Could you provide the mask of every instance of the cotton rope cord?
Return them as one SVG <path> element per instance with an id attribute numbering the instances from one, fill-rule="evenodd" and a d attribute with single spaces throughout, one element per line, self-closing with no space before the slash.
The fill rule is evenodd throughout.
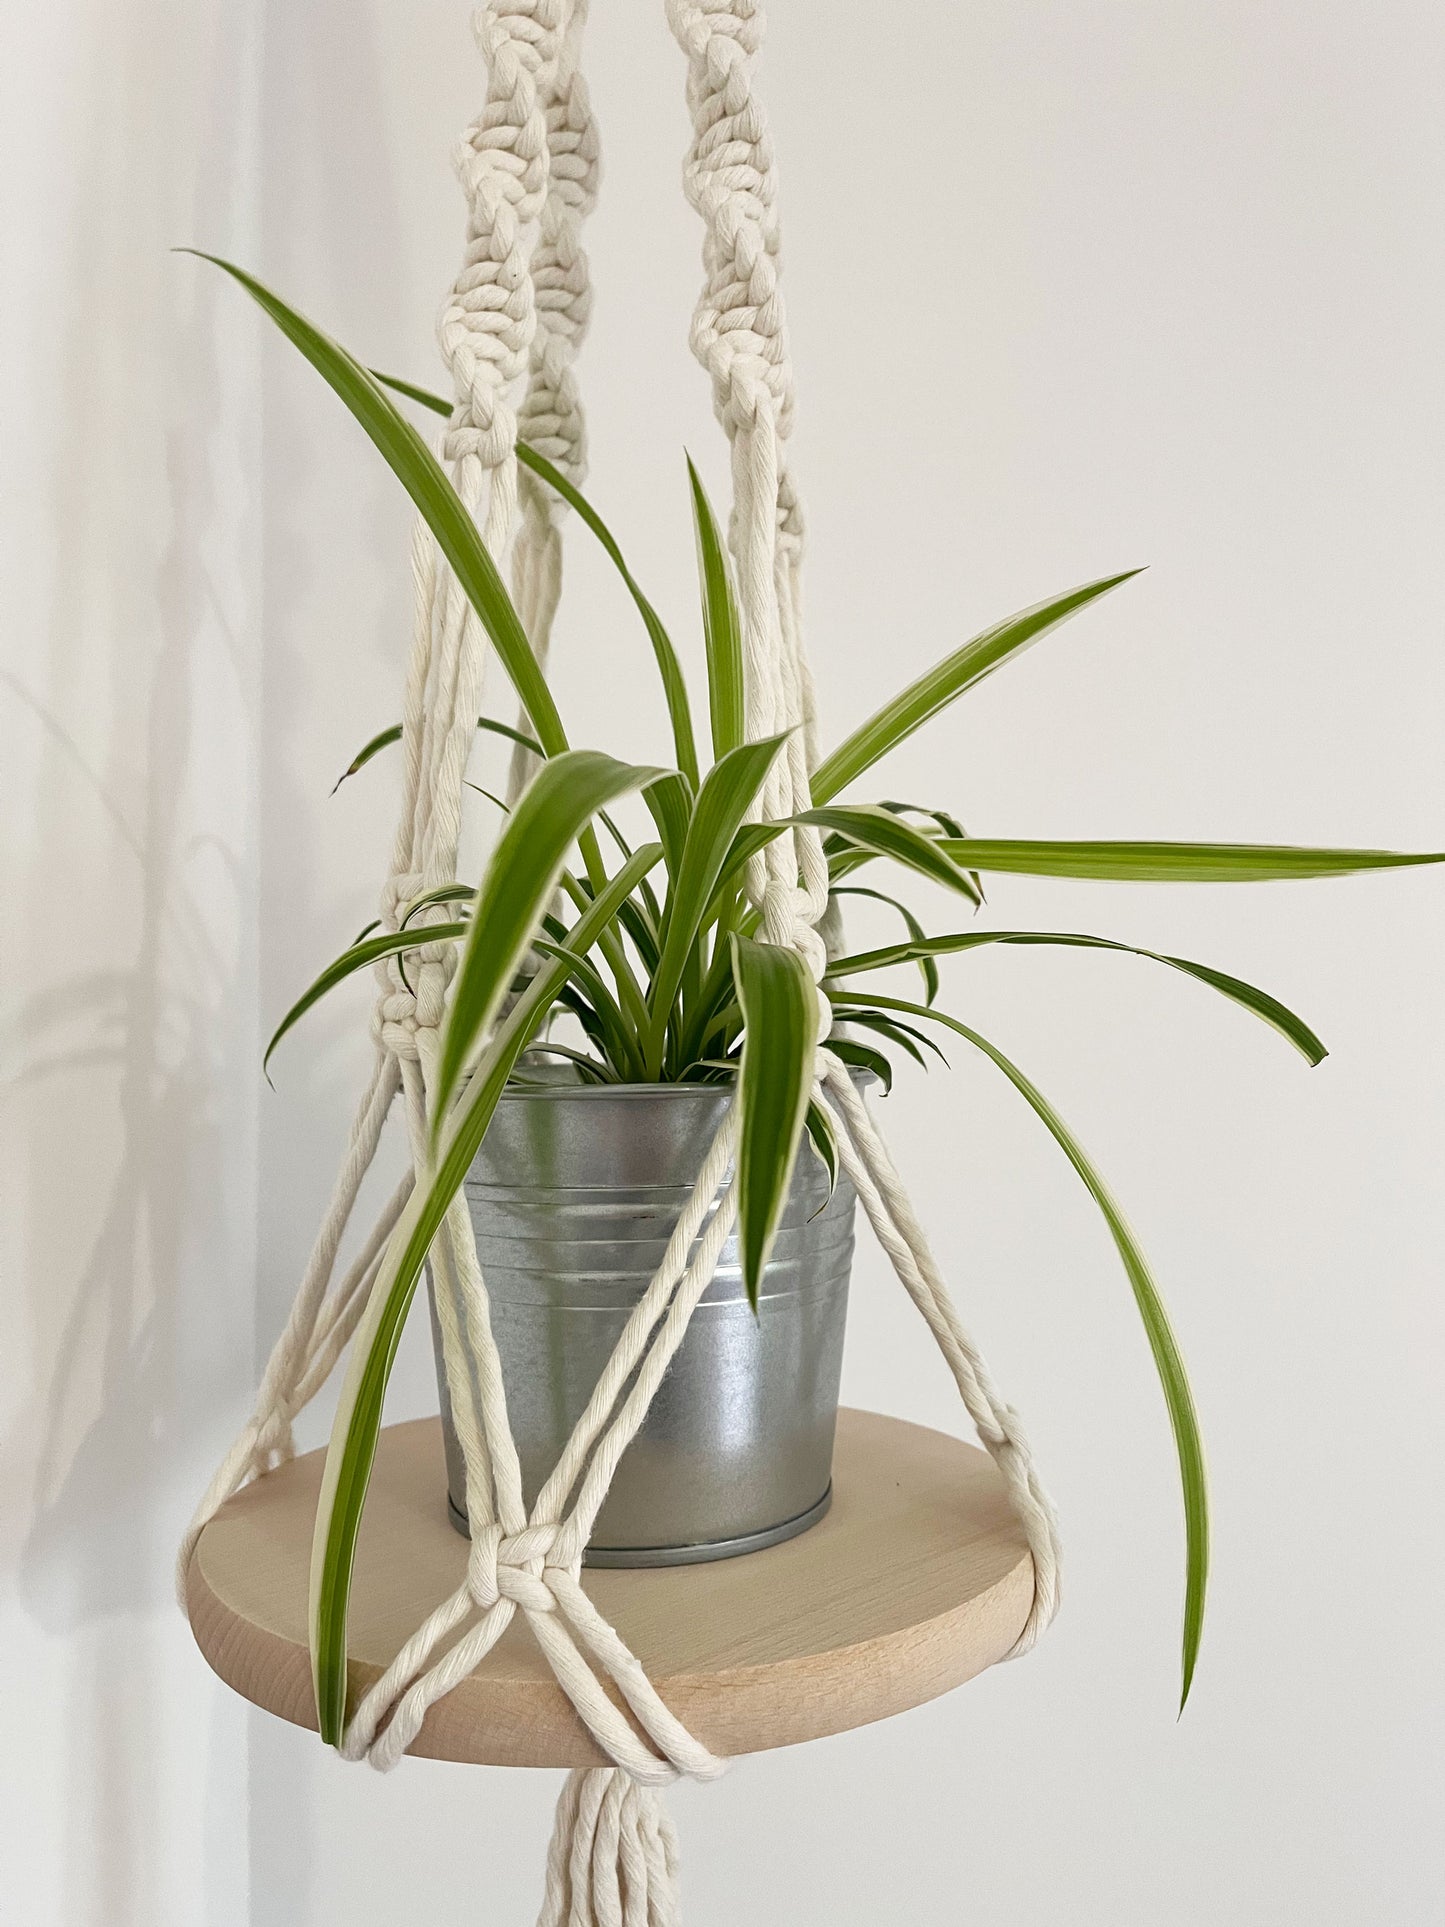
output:
<path id="1" fill-rule="evenodd" d="M 1008 1658 L 1028 1652 L 1058 1611 L 1060 1550 L 1055 1510 L 1040 1480 L 1018 1415 L 1004 1400 L 984 1360 L 965 1331 L 897 1170 L 864 1102 L 840 1060 L 826 1048 L 819 1052 L 822 1094 L 836 1122 L 840 1160 L 879 1241 L 939 1345 L 982 1442 L 999 1467 L 1034 1561 L 1034 1596 L 1029 1616 Z"/>
<path id="2" fill-rule="evenodd" d="M 678 1919 L 677 1835 L 665 1807 L 654 1792 L 609 1769 L 577 1769 L 569 1775 L 561 1797 L 547 1860 L 544 1902 L 537 1927 L 572 1927 L 575 1922 L 595 1922 L 597 1927 L 668 1927 Z"/>
<path id="3" fill-rule="evenodd" d="M 429 1256 L 443 1358 L 464 1463 L 471 1548 L 464 1582 L 428 1616 L 351 1714 L 339 1750 L 384 1770 L 404 1756 L 432 1705 L 479 1664 L 519 1610 L 610 1767 L 571 1772 L 559 1799 L 539 1927 L 674 1927 L 679 1918 L 676 1836 L 656 1791 L 678 1775 L 710 1779 L 725 1767 L 672 1714 L 580 1585 L 581 1557 L 621 1456 L 638 1431 L 735 1223 L 736 1113 L 729 1107 L 666 1249 L 556 1467 L 528 1511 L 468 1208 L 455 1198 Z M 592 298 L 580 229 L 596 193 L 599 142 L 579 64 L 587 0 L 515 0 L 482 8 L 473 25 L 488 68 L 487 100 L 456 154 L 468 209 L 466 255 L 437 329 L 457 401 L 441 445 L 456 487 L 494 556 L 512 555 L 518 609 L 537 658 L 544 662 L 561 586 L 560 502 L 516 462 L 519 431 L 574 480 L 585 475 L 585 429 L 573 366 Z M 748 739 L 787 732 L 760 799 L 761 818 L 786 822 L 809 809 L 809 771 L 818 761 L 815 697 L 801 630 L 802 512 L 786 455 L 795 399 L 780 281 L 776 178 L 770 137 L 750 79 L 764 18 L 751 0 L 666 0 L 669 23 L 687 58 L 692 135 L 684 186 L 704 225 L 704 284 L 690 334 L 731 449 L 733 500 L 729 536 L 740 610 Z M 180 1549 L 179 1587 L 203 1525 L 234 1490 L 292 1453 L 292 1419 L 327 1379 L 360 1318 L 415 1180 L 403 1179 L 338 1285 L 331 1285 L 340 1245 L 395 1096 L 402 1091 L 415 1174 L 428 1172 L 428 1107 L 454 950 L 439 941 L 377 967 L 376 1058 L 318 1238 L 248 1422 L 204 1496 Z M 934 1334 L 982 1440 L 999 1465 L 1034 1559 L 1035 1601 L 1013 1652 L 1027 1651 L 1058 1607 L 1058 1530 L 1022 1430 L 962 1326 L 891 1159 L 844 1067 L 825 1047 L 833 1016 L 822 986 L 834 916 L 820 834 L 794 822 L 749 865 L 748 884 L 764 940 L 794 948 L 819 984 L 817 1094 L 834 1120 L 842 1167 L 895 1270 Z M 465 766 L 474 740 L 486 652 L 483 629 L 420 519 L 410 551 L 417 610 L 402 714 L 402 806 L 381 921 L 396 930 L 418 895 L 455 879 Z M 526 754 L 512 762 L 513 796 L 528 774 Z M 526 374 L 519 410 L 509 399 Z"/>
<path id="4" fill-rule="evenodd" d="M 484 10 L 474 24 L 490 75 L 486 103 L 457 150 L 456 163 L 467 194 L 468 224 L 465 260 L 439 321 L 439 338 L 459 399 L 443 443 L 454 481 L 495 554 L 505 551 L 516 507 L 516 419 L 506 393 L 526 367 L 535 329 L 535 301 L 526 250 L 528 231 L 541 212 L 549 175 L 545 86 L 557 67 L 567 8 L 560 0 L 515 0 L 515 5 Z M 203 1526 L 230 1494 L 258 1472 L 290 1455 L 295 1394 L 328 1343 L 317 1327 L 340 1245 L 401 1079 L 399 1065 L 418 1060 L 417 1030 L 436 1032 L 444 1014 L 451 948 L 429 944 L 413 957 L 411 989 L 395 960 L 376 969 L 382 989 L 373 1022 L 378 1054 L 352 1130 L 343 1165 L 287 1324 L 272 1353 L 253 1414 L 207 1489 L 180 1546 L 176 1578 L 182 1599 L 190 1557 Z M 395 930 L 414 896 L 454 877 L 464 772 L 481 691 L 484 638 L 479 624 L 420 518 L 414 528 L 411 557 L 417 612 L 403 711 L 403 803 L 391 868 L 381 903 L 383 927 Z"/>
<path id="5" fill-rule="evenodd" d="M 545 91 L 548 182 L 530 267 L 535 306 L 535 332 L 530 350 L 528 385 L 518 415 L 518 436 L 580 487 L 587 473 L 585 417 L 573 368 L 591 314 L 591 284 L 581 229 L 596 200 L 599 171 L 599 133 L 579 64 L 588 0 L 573 0 L 563 31 L 556 68 Z M 562 584 L 561 519 L 566 504 L 531 472 L 519 474 L 521 519 L 513 554 L 514 593 L 519 616 L 538 661 L 545 667 Z M 507 800 L 514 803 L 536 763 L 531 753 L 517 744 L 511 760 Z"/>

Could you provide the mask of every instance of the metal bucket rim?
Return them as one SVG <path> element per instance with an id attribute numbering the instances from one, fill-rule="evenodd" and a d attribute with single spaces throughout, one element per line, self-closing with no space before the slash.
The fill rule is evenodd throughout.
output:
<path id="1" fill-rule="evenodd" d="M 505 1086 L 498 1103 L 614 1100 L 620 1098 L 637 1101 L 658 1097 L 703 1099 L 732 1098 L 736 1083 L 709 1085 L 674 1081 L 646 1083 L 606 1083 L 598 1084 L 570 1083 L 559 1080 L 555 1083 L 540 1083 L 527 1087 Z M 864 1066 L 848 1067 L 850 1078 L 860 1090 L 880 1081 L 875 1072 Z"/>

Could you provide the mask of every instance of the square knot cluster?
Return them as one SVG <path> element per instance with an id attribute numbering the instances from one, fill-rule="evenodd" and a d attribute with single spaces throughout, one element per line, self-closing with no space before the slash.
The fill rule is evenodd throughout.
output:
<path id="1" fill-rule="evenodd" d="M 473 1536 L 468 1565 L 467 1588 L 476 1605 L 485 1612 L 505 1598 L 529 1613 L 553 1613 L 558 1607 L 549 1574 L 570 1569 L 547 1564 L 559 1533 L 555 1524 L 533 1524 L 509 1536 L 498 1523 L 478 1527 Z"/>

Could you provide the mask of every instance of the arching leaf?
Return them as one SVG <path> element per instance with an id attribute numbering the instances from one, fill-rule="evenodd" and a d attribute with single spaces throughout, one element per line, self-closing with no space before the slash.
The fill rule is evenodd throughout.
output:
<path id="1" fill-rule="evenodd" d="M 1070 616 L 1141 571 L 1129 570 L 1085 585 L 1049 599 L 986 630 L 935 665 L 874 714 L 829 755 L 814 774 L 810 790 L 815 803 L 824 803 L 970 688 Z"/>
<path id="2" fill-rule="evenodd" d="M 399 741 L 402 735 L 402 725 L 394 724 L 379 732 L 364 745 L 334 784 L 332 794 L 384 749 Z M 540 744 L 530 735 L 496 719 L 485 717 L 478 717 L 476 726 L 478 730 L 504 737 L 530 750 L 539 757 L 543 754 Z"/>
<path id="3" fill-rule="evenodd" d="M 1307 1024 L 1272 995 L 1242 980 L 1203 964 L 1116 941 L 1082 934 L 1026 931 L 978 931 L 952 934 L 889 946 L 836 959 L 829 967 L 828 990 L 833 995 L 832 981 L 918 960 L 922 956 L 939 957 L 995 944 L 1084 948 L 1111 951 L 1157 961 L 1205 983 L 1274 1027 L 1315 1066 L 1328 1054 L 1326 1047 Z"/>
<path id="4" fill-rule="evenodd" d="M 212 263 L 236 280 L 318 371 L 351 412 L 416 504 L 492 641 L 545 753 L 553 756 L 568 746 L 557 709 L 505 586 L 467 508 L 427 444 L 363 365 L 247 272 L 221 258 L 198 250 L 182 249 Z"/>
<path id="5" fill-rule="evenodd" d="M 461 940 L 467 935 L 469 927 L 466 923 L 444 923 L 384 933 L 358 941 L 329 964 L 289 1009 L 272 1035 L 263 1058 L 263 1072 L 268 1071 L 269 1061 L 280 1041 L 309 1009 L 346 978 L 388 956 L 416 950 L 429 943 Z"/>

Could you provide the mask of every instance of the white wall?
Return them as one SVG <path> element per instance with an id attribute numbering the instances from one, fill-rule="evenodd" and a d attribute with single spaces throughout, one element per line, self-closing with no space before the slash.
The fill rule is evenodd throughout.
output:
<path id="1" fill-rule="evenodd" d="M 167 248 L 202 231 L 248 252 L 257 246 L 257 23 L 221 5 L 122 2 L 11 16 L 0 80 L 3 444 L 0 707 L 5 909 L 0 928 L 5 1333 L 0 1374 L 0 1720 L 0 1885 L 6 1917 L 48 1923 L 246 1922 L 245 1716 L 199 1672 L 182 1636 L 169 1583 L 176 1527 L 240 1411 L 254 1356 L 258 988 L 256 804 L 261 657 L 255 332 Z"/>
<path id="2" fill-rule="evenodd" d="M 328 801 L 335 771 L 394 710 L 406 629 L 405 505 L 315 379 L 173 241 L 233 250 L 377 363 L 429 378 L 431 319 L 459 247 L 459 199 L 445 157 L 482 88 L 461 4 L 93 5 L 27 10 L 4 84 L 4 620 L 6 1219 L 4 1897 L 32 1927 L 302 1927 L 531 1917 L 555 1778 L 412 1763 L 381 1781 L 232 1700 L 208 1678 L 168 1600 L 170 1547 L 279 1321 L 331 1172 L 360 1067 L 362 1004 L 342 998 L 259 1084 L 259 1027 L 369 911 L 385 857 L 392 778 L 379 768 Z M 764 76 L 779 144 L 810 545 L 810 631 L 830 735 L 984 621 L 1089 575 L 1147 560 L 1151 572 L 981 690 L 888 774 L 991 834 L 1206 836 L 1440 846 L 1445 835 L 1437 740 L 1442 705 L 1441 22 L 1426 4 L 1141 5 L 777 3 Z M 1030 1425 L 1065 1517 L 1068 1609 L 1037 1655 L 888 1726 L 743 1764 L 716 1787 L 680 1792 L 690 1922 L 1004 1919 L 1016 1925 L 1413 1927 L 1440 1914 L 1440 1167 L 1445 1071 L 1435 960 L 1445 935 L 1441 879 L 1426 872 L 1314 886 L 1184 892 L 997 880 L 996 920 L 1098 930 L 1211 961 L 1269 985 L 1316 1023 L 1335 1053 L 1318 1072 L 1195 985 L 1119 958 L 1005 952 L 957 962 L 950 993 L 1043 1083 L 1104 1165 L 1154 1256 L 1193 1371 L 1212 1461 L 1218 1539 L 1210 1622 L 1193 1703 L 1173 1720 L 1181 1542 L 1166 1420 L 1112 1247 L 1071 1173 L 987 1065 L 902 1079 L 886 1118 L 969 1317 Z M 682 444 L 721 482 L 719 438 L 685 345 L 698 235 L 679 193 L 681 65 L 654 5 L 615 0 L 592 28 L 608 178 L 592 236 L 599 305 L 586 360 L 597 496 L 675 629 L 692 636 Z M 560 694 L 589 737 L 627 754 L 662 742 L 629 614 L 596 558 L 574 543 Z M 864 1247 L 847 1372 L 850 1398 L 956 1427 L 952 1390 L 903 1297 Z M 410 1345 L 394 1409 L 426 1409 L 429 1360 Z"/>

